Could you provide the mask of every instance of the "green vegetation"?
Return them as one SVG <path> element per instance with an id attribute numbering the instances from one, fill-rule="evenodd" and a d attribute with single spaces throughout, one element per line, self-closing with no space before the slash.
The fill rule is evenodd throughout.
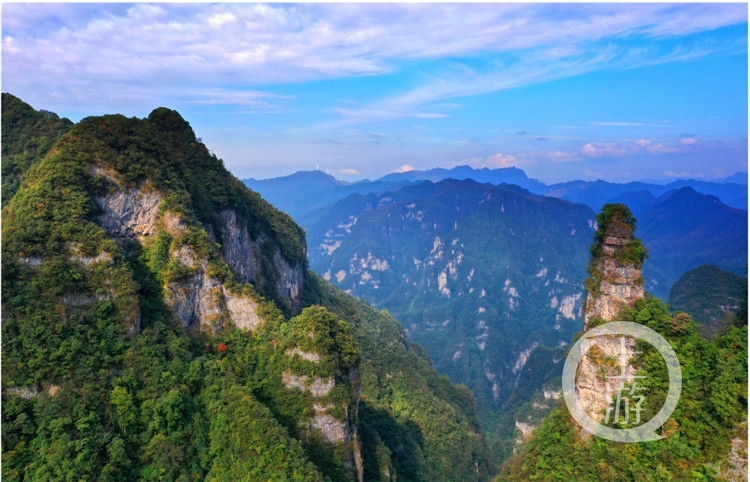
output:
<path id="1" fill-rule="evenodd" d="M 620 248 L 614 254 L 616 260 L 621 264 L 629 264 L 640 266 L 647 257 L 647 252 L 641 241 L 634 234 L 637 224 L 637 220 L 625 204 L 605 204 L 596 218 L 598 227 L 594 235 L 594 241 L 589 249 L 593 260 L 601 256 L 603 246 L 607 237 L 631 238 L 626 246 Z"/>
<path id="2" fill-rule="evenodd" d="M 74 124 L 66 118 L 61 119 L 54 113 L 42 110 L 38 111 L 11 94 L 2 93 L 2 206 L 5 206 L 18 190 L 28 170 L 39 162 L 47 153 L 59 138 L 67 132 Z"/>
<path id="3" fill-rule="evenodd" d="M 467 389 L 455 386 L 432 369 L 421 348 L 408 342 L 398 321 L 337 290 L 305 270 L 303 230 L 239 183 L 195 138 L 188 124 L 174 111 L 158 109 L 144 120 L 113 116 L 86 118 L 63 136 L 27 174 L 19 190 L 3 209 L 2 280 L 3 303 L 2 354 L 2 476 L 4 480 L 356 480 L 352 441 L 330 442 L 311 426 L 317 411 L 312 402 L 327 406 L 326 413 L 358 432 L 365 480 L 446 480 L 488 480 L 494 472 L 477 422 L 473 398 Z M 186 330 L 165 304 L 165 291 L 174 283 L 184 283 L 197 269 L 177 262 L 173 252 L 183 245 L 208 261 L 206 272 L 233 293 L 242 293 L 256 300 L 263 323 L 252 332 L 234 328 L 225 312 L 218 315 L 214 330 Z M 209 233 L 221 241 L 220 211 L 234 208 L 252 236 L 267 236 L 285 259 L 301 264 L 305 278 L 301 312 L 295 313 L 273 294 L 272 251 L 264 254 L 264 270 L 255 286 L 242 282 L 222 258 L 222 250 Z M 144 239 L 111 239 L 97 221 L 100 212 L 94 197 L 135 186 L 162 193 L 162 210 L 177 213 L 185 226 L 177 233 L 161 227 Z M 283 374 L 334 379 L 335 387 L 317 399 L 306 389 L 286 387 Z M 116 173 L 120 186 L 92 173 L 92 166 Z M 320 356 L 318 364 L 294 354 L 296 350 Z"/>
<path id="4" fill-rule="evenodd" d="M 699 331 L 705 336 L 710 337 L 726 329 L 733 324 L 739 326 L 747 323 L 747 278 L 735 274 L 714 266 L 705 265 L 684 273 L 671 289 L 669 304 L 674 312 L 683 311 L 691 315 L 698 324 Z"/>
<path id="5" fill-rule="evenodd" d="M 670 316 L 666 305 L 654 297 L 637 300 L 634 308 L 623 310 L 617 319 L 641 323 L 655 330 L 670 341 L 681 363 L 683 378 L 681 398 L 675 412 L 658 433 L 666 438 L 656 441 L 633 444 L 611 442 L 594 436 L 583 438 L 579 436 L 580 429 L 570 416 L 564 405 L 554 410 L 535 432 L 523 452 L 508 461 L 499 480 L 575 480 L 579 481 L 678 480 L 715 480 L 727 468 L 732 438 L 746 440 L 747 400 L 747 327 L 733 327 L 711 342 L 698 335 L 696 324 L 686 315 Z M 668 388 L 666 368 L 659 354 L 647 344 L 639 342 L 639 350 L 645 351 L 636 361 L 640 373 L 648 377 L 645 382 L 650 405 L 642 420 L 647 421 L 660 409 Z"/>
<path id="6" fill-rule="evenodd" d="M 597 229 L 594 235 L 594 239 L 589 249 L 591 257 L 587 269 L 589 276 L 584 281 L 584 285 L 588 293 L 599 295 L 601 283 L 604 279 L 604 275 L 601 270 L 601 261 L 606 238 L 611 237 L 628 239 L 627 245 L 616 248 L 612 255 L 618 264 L 634 266 L 639 269 L 642 267 L 644 260 L 648 258 L 647 250 L 639 238 L 634 236 L 637 224 L 637 220 L 625 204 L 605 204 L 596 218 L 597 222 Z"/>

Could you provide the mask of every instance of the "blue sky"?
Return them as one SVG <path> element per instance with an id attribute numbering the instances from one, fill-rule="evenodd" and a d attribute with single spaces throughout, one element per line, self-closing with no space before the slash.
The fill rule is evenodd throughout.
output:
<path id="1" fill-rule="evenodd" d="M 586 179 L 666 181 L 678 177 L 718 179 L 747 169 L 748 97 L 747 4 L 427 4 L 6 4 L 2 5 L 2 88 L 40 109 L 51 110 L 76 121 L 85 116 L 112 113 L 145 118 L 154 107 L 165 106 L 178 110 L 203 140 L 239 178 L 267 178 L 318 167 L 346 180 L 375 178 L 397 170 L 470 165 L 477 167 L 519 167 L 544 182 Z"/>

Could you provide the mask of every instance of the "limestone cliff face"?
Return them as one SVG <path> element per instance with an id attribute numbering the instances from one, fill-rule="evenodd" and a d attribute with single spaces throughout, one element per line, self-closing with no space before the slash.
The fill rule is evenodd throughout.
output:
<path id="1" fill-rule="evenodd" d="M 162 196 L 157 191 L 147 191 L 137 188 L 132 188 L 125 190 L 118 190 L 106 196 L 96 197 L 95 201 L 103 212 L 100 218 L 101 225 L 107 230 L 108 235 L 116 239 L 131 238 L 137 236 L 149 236 L 156 233 L 156 228 Z"/>
<path id="2" fill-rule="evenodd" d="M 618 226 L 608 226 L 601 247 L 601 255 L 596 259 L 592 260 L 596 273 L 593 278 L 600 283 L 589 291 L 585 306 L 584 327 L 589 329 L 592 318 L 599 317 L 606 321 L 613 321 L 620 309 L 626 306 L 632 306 L 635 300 L 644 297 L 644 292 L 642 274 L 642 262 L 636 262 L 618 259 L 618 254 L 625 250 L 633 239 L 633 232 Z"/>
<path id="3" fill-rule="evenodd" d="M 217 279 L 209 275 L 208 259 L 198 256 L 190 245 L 182 244 L 169 255 L 192 273 L 186 278 L 168 283 L 165 287 L 165 303 L 185 327 L 198 327 L 215 331 L 221 329 L 228 321 L 238 327 L 252 330 L 264 320 L 257 314 L 258 304 L 250 295 L 232 292 Z M 118 173 L 110 168 L 94 167 L 91 174 L 107 177 L 116 187 L 109 193 L 94 199 L 101 211 L 98 221 L 110 237 L 119 243 L 132 238 L 146 244 L 161 228 L 173 236 L 180 237 L 187 227 L 178 214 L 170 211 L 161 212 L 162 194 L 147 185 L 122 189 Z M 260 263 L 260 248 L 252 250 L 256 243 L 231 243 L 225 250 L 229 264 L 235 268 L 243 281 L 258 280 L 259 268 L 249 273 L 236 269 L 245 267 L 236 261 L 243 259 L 250 260 L 245 264 Z M 107 260 L 72 257 L 88 266 L 91 262 Z M 71 299 L 68 304 L 81 304 L 83 300 Z M 242 248 L 248 248 L 248 255 L 243 257 Z M 236 226 L 236 215 L 232 221 Z"/>
<path id="4" fill-rule="evenodd" d="M 623 205 L 606 205 L 597 220 L 599 224 L 591 250 L 593 256 L 589 268 L 591 277 L 588 282 L 588 293 L 585 306 L 584 327 L 587 331 L 602 322 L 616 321 L 617 314 L 622 307 L 633 307 L 635 300 L 644 297 L 642 264 L 645 253 L 638 239 L 634 237 L 635 220 L 627 207 Z M 613 398 L 623 383 L 632 383 L 637 370 L 630 364 L 635 354 L 635 339 L 617 336 L 601 336 L 594 339 L 585 340 L 582 349 L 586 354 L 579 364 L 576 379 L 576 394 L 582 409 L 593 419 L 599 421 L 604 419 L 606 409 L 612 405 Z M 616 376 L 621 378 L 608 378 Z"/>
<path id="5" fill-rule="evenodd" d="M 273 248 L 273 255 L 270 261 L 264 261 L 264 245 L 271 242 L 270 238 L 263 233 L 252 240 L 246 227 L 239 220 L 236 212 L 230 208 L 221 212 L 221 216 L 223 223 L 223 247 L 225 260 L 240 277 L 242 281 L 261 284 L 272 283 L 276 293 L 281 299 L 286 299 L 294 310 L 298 311 L 301 305 L 300 296 L 304 281 L 304 268 L 299 264 L 292 266 L 283 258 L 278 248 Z M 264 263 L 268 263 L 267 272 L 263 273 Z M 271 280 L 266 280 L 263 276 L 270 276 Z"/>

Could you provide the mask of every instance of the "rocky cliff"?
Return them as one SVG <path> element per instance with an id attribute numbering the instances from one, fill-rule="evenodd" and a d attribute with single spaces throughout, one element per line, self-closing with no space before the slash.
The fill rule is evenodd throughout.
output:
<path id="1" fill-rule="evenodd" d="M 636 222 L 627 206 L 620 204 L 605 205 L 597 220 L 598 226 L 591 249 L 592 258 L 589 267 L 590 278 L 586 282 L 588 290 L 584 317 L 585 329 L 590 329 L 605 322 L 616 321 L 617 314 L 623 308 L 632 308 L 636 300 L 644 297 L 642 266 L 646 251 L 634 234 Z M 633 383 L 636 369 L 629 363 L 635 355 L 635 339 L 617 336 L 601 336 L 585 341 L 582 350 L 587 353 L 580 362 L 576 379 L 576 391 L 578 400 L 585 412 L 594 420 L 602 420 L 607 408 L 612 405 L 613 398 L 623 383 Z M 608 378 L 614 376 L 625 378 Z"/>

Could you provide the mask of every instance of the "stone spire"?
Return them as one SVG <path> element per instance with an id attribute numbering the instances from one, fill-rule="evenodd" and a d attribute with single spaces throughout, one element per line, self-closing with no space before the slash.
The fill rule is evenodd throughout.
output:
<path id="1" fill-rule="evenodd" d="M 590 278 L 586 282 L 588 293 L 585 306 L 584 329 L 592 328 L 592 322 L 596 317 L 599 323 L 613 321 L 620 309 L 626 306 L 632 307 L 635 300 L 644 297 L 642 266 L 646 251 L 639 239 L 634 236 L 636 221 L 628 207 L 622 204 L 607 204 L 602 208 L 602 212 L 597 216 L 598 228 L 590 250 L 592 255 L 589 267 Z"/>
<path id="2" fill-rule="evenodd" d="M 636 221 L 627 206 L 620 204 L 606 204 L 597 218 L 598 228 L 590 250 L 592 255 L 589 267 L 590 278 L 585 281 L 588 293 L 585 305 L 584 329 L 588 330 L 605 322 L 616 321 L 617 314 L 622 307 L 632 307 L 637 299 L 644 297 L 642 266 L 646 251 L 639 239 L 634 236 Z M 594 420 L 601 421 L 623 382 L 632 383 L 636 371 L 630 362 L 635 355 L 635 339 L 609 335 L 587 340 L 582 348 L 587 353 L 579 363 L 576 380 L 576 395 L 581 408 Z"/>

